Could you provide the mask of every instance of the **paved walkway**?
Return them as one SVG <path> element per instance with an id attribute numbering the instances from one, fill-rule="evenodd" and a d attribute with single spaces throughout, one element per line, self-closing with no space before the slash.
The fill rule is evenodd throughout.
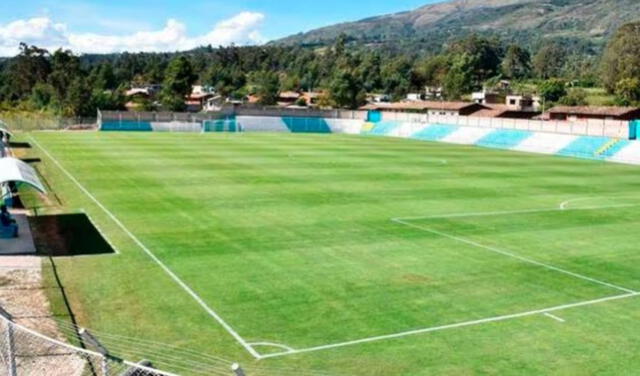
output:
<path id="1" fill-rule="evenodd" d="M 19 227 L 19 237 L 14 239 L 0 239 L 0 256 L 7 255 L 24 255 L 35 254 L 36 250 L 31 230 L 28 221 L 27 216 L 22 214 L 13 214 Z"/>

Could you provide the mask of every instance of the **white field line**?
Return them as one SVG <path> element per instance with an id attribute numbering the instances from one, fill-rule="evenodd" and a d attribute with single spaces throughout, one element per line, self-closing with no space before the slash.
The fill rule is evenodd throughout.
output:
<path id="1" fill-rule="evenodd" d="M 253 342 L 249 344 L 254 347 L 256 346 L 273 347 L 282 349 L 286 350 L 287 354 L 295 351 L 294 349 L 288 346 L 276 343 L 268 342 Z"/>
<path id="2" fill-rule="evenodd" d="M 548 312 L 545 312 L 544 314 L 545 316 L 550 318 L 556 321 L 563 323 L 565 322 L 565 320 L 559 317 Z"/>
<path id="3" fill-rule="evenodd" d="M 567 208 L 566 205 L 571 202 L 575 202 L 575 200 L 570 200 L 564 203 L 558 208 L 543 208 L 506 211 L 471 212 L 465 212 L 437 215 L 420 216 L 410 217 L 402 217 L 392 218 L 393 221 L 408 221 L 412 220 L 435 219 L 457 218 L 474 217 L 493 216 L 515 214 L 542 213 L 545 212 L 570 211 L 581 211 L 618 208 L 638 207 L 640 204 L 623 204 L 615 205 L 593 206 L 574 208 Z M 564 208 L 562 205 L 565 204 Z"/>
<path id="4" fill-rule="evenodd" d="M 394 222 L 430 233 L 469 245 L 483 249 L 528 263 L 561 273 L 569 275 L 576 278 L 581 279 L 605 286 L 628 293 L 637 293 L 636 291 L 610 283 L 606 282 L 580 274 L 576 273 L 548 264 L 543 263 L 535 260 L 518 255 L 514 253 L 491 246 L 488 246 L 477 242 L 453 235 L 401 220 L 397 219 L 393 219 Z"/>
<path id="5" fill-rule="evenodd" d="M 218 314 L 204 302 L 204 300 L 198 295 L 169 268 L 151 251 L 112 213 L 94 196 L 67 170 L 42 146 L 31 136 L 28 136 L 31 140 L 68 178 L 100 208 L 104 211 L 106 215 L 110 218 L 158 265 L 185 291 L 239 343 L 253 356 L 257 359 L 261 359 L 261 355 L 254 349 Z"/>
<path id="6" fill-rule="evenodd" d="M 640 296 L 640 293 L 631 293 L 613 296 L 598 299 L 557 306 L 536 310 L 476 320 L 434 327 L 401 332 L 398 333 L 343 342 L 320 346 L 305 348 L 287 352 L 263 355 L 262 359 L 291 355 L 331 349 L 397 338 L 426 333 L 479 325 L 484 324 L 521 318 L 569 309 L 593 305 Z"/>
<path id="7" fill-rule="evenodd" d="M 563 211 L 568 209 L 569 204 L 576 202 L 586 201 L 591 200 L 598 199 L 595 197 L 581 197 L 583 198 L 578 198 L 567 200 L 561 203 L 559 207 Z"/>
<path id="8" fill-rule="evenodd" d="M 567 200 L 561 203 L 559 207 L 560 210 L 578 210 L 573 208 L 569 208 L 569 205 L 573 203 L 578 202 L 593 200 L 605 198 L 603 199 L 625 199 L 629 200 L 634 198 L 624 197 L 608 197 L 584 197 Z M 612 208 L 619 207 L 627 207 L 627 205 L 632 206 L 637 206 L 630 204 L 622 204 L 618 205 L 614 205 L 605 207 L 605 208 L 614 207 Z"/>

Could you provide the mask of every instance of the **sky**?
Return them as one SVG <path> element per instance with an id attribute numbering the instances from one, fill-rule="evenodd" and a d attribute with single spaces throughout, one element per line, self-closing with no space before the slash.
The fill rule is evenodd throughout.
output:
<path id="1" fill-rule="evenodd" d="M 437 0 L 229 0 L 94 0 L 90 1 L 70 0 L 0 0 L 0 56 L 11 56 L 17 53 L 19 43 L 24 42 L 53 50 L 59 48 L 68 48 L 77 53 L 105 53 L 127 51 L 167 51 L 186 50 L 202 45 L 252 45 L 259 44 L 300 32 L 345 21 L 353 21 L 372 16 L 414 9 Z"/>

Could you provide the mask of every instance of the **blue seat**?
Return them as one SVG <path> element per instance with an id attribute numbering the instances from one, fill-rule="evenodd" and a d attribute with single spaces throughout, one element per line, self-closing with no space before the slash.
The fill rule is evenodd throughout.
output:
<path id="1" fill-rule="evenodd" d="M 17 238 L 18 236 L 18 226 L 14 224 L 12 224 L 8 226 L 1 226 L 0 224 L 0 239 L 8 239 Z"/>

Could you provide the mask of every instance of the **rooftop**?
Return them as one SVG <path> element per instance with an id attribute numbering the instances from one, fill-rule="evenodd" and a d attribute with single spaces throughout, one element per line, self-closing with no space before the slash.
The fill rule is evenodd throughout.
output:
<path id="1" fill-rule="evenodd" d="M 478 104 L 471 102 L 458 102 L 436 101 L 404 101 L 406 102 L 386 103 L 375 103 L 366 105 L 361 109 L 370 110 L 411 110 L 422 111 L 431 109 L 440 110 L 459 111 L 474 106 L 478 106 Z"/>
<path id="2" fill-rule="evenodd" d="M 549 110 L 549 113 L 554 114 L 567 114 L 586 115 L 609 116 L 622 116 L 638 110 L 640 108 L 630 107 L 602 106 L 579 106 L 575 107 L 567 106 L 556 106 Z"/>

